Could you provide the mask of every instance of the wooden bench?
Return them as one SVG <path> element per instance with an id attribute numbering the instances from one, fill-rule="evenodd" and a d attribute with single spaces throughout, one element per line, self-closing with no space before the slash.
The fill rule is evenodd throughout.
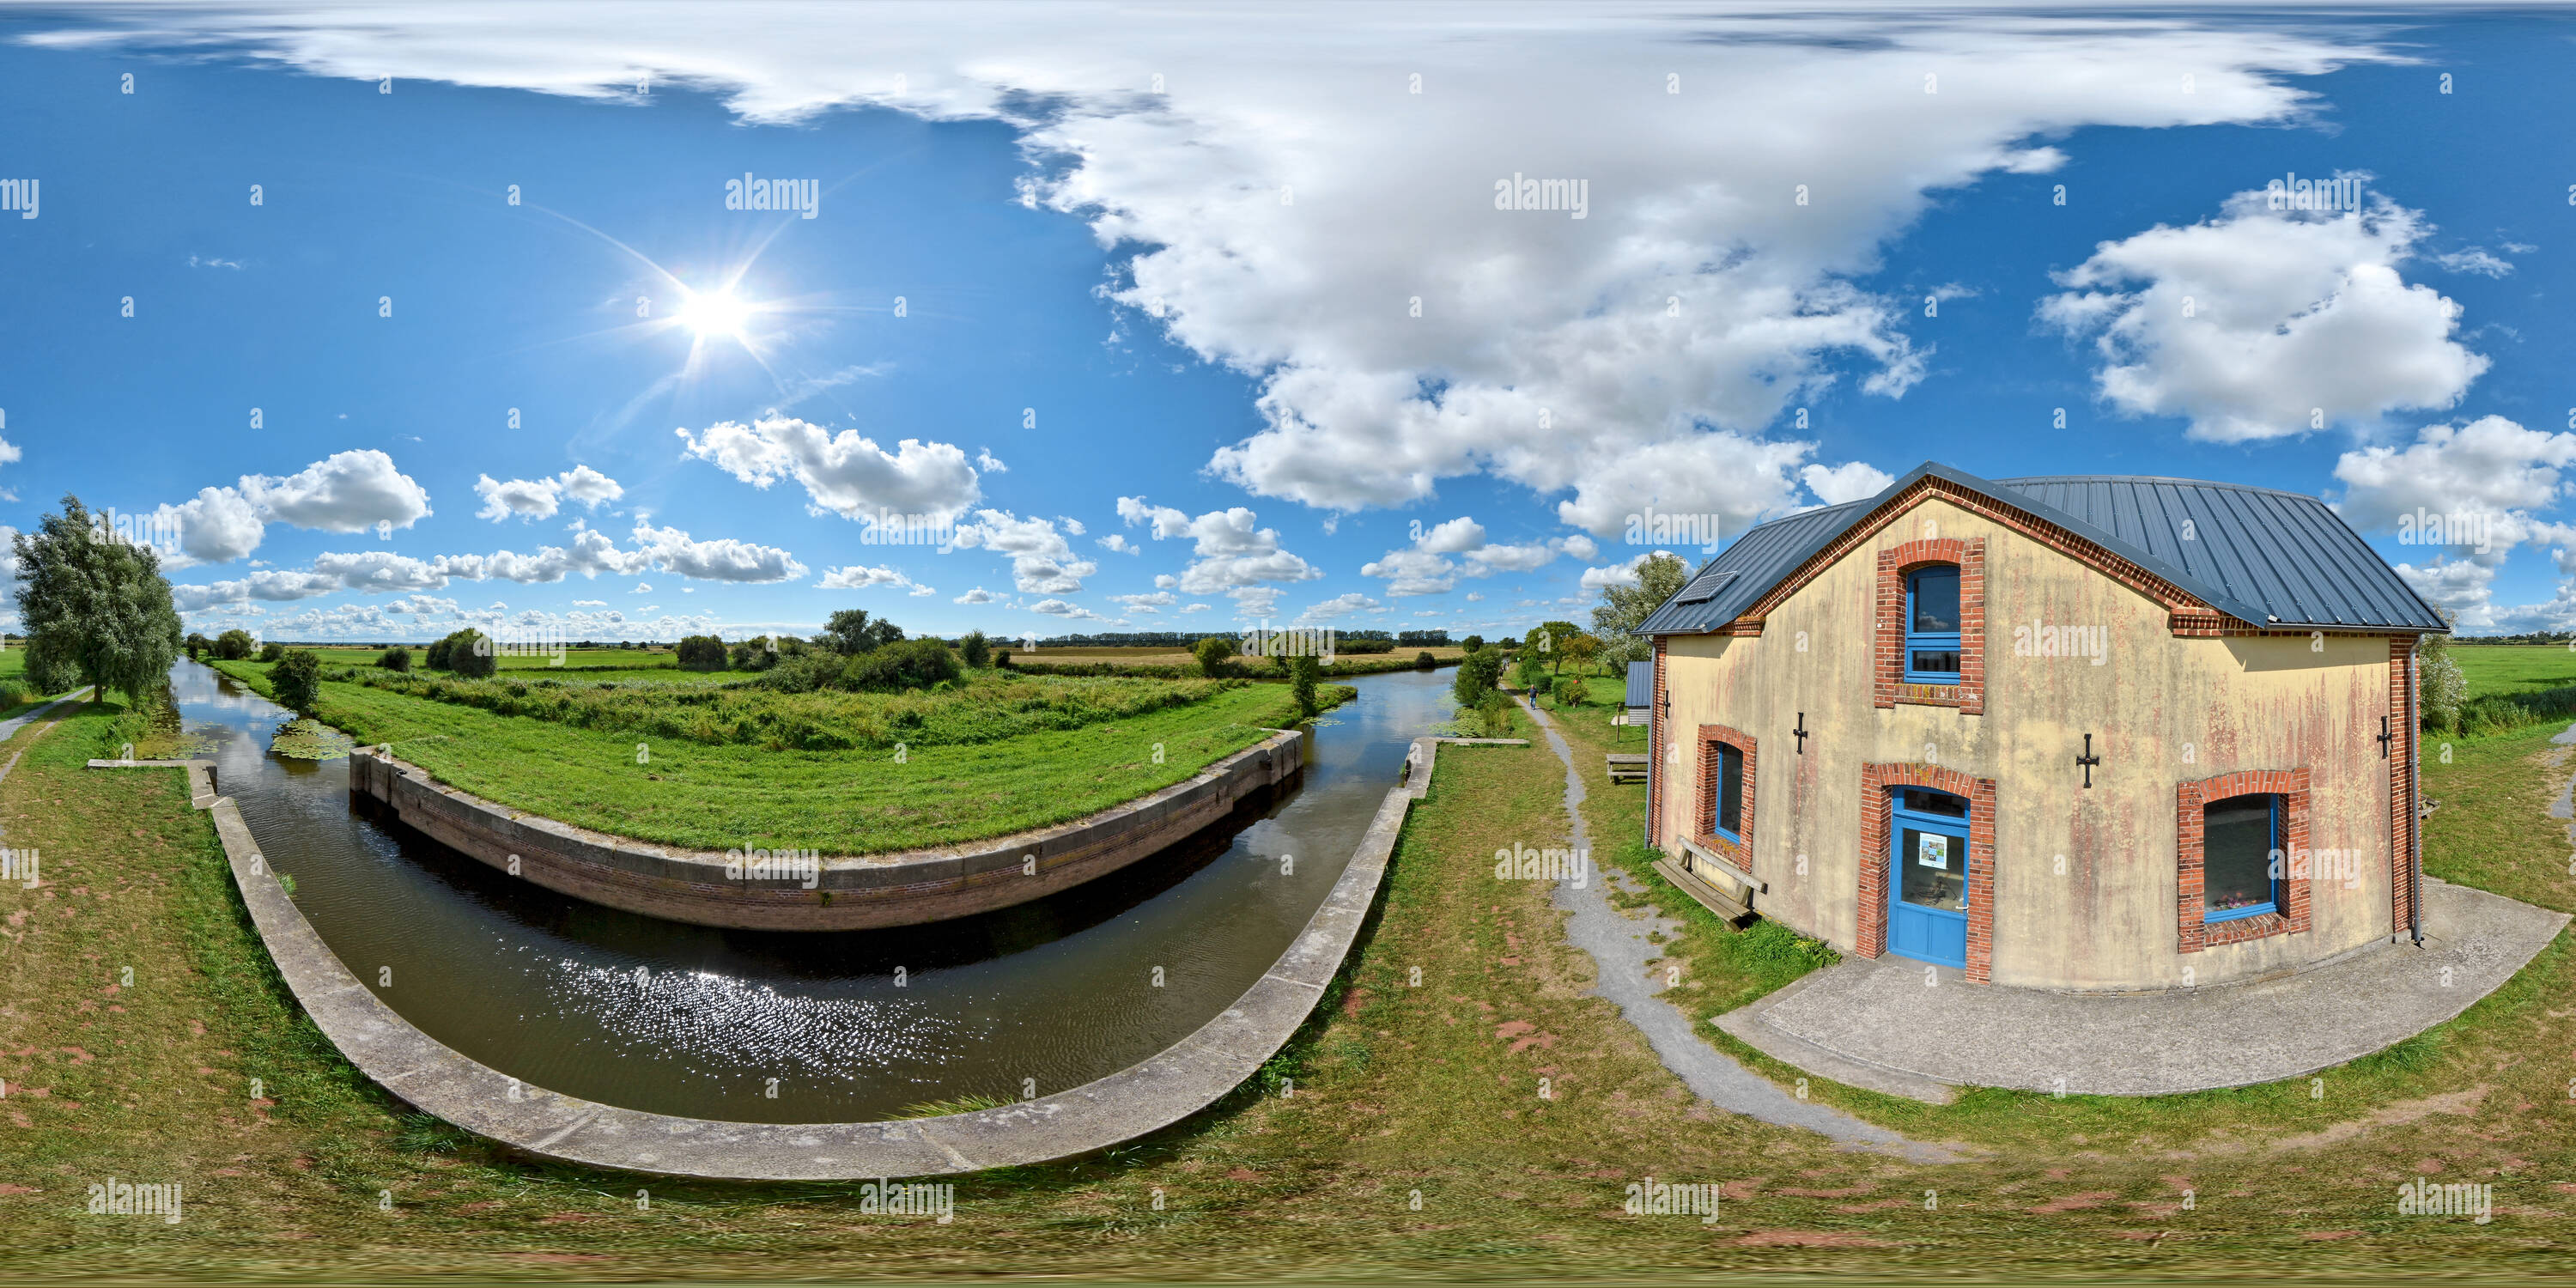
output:
<path id="1" fill-rule="evenodd" d="M 1608 775 L 1613 783 L 1636 782 L 1646 782 L 1648 777 L 1650 759 L 1648 755 L 1637 753 L 1610 753 L 1606 755 Z"/>

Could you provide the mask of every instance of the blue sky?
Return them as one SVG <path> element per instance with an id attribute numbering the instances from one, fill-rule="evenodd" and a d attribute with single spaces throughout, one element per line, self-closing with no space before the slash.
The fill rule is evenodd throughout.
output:
<path id="1" fill-rule="evenodd" d="M 2325 496 L 2471 630 L 2576 626 L 2576 406 L 2564 248 L 2576 211 L 2564 18 L 1942 14 L 1376 6 L 1299 19 L 1260 9 L 784 7 L 723 24 L 608 0 L 575 6 L 0 10 L 0 178 L 37 181 L 36 217 L 1 210 L 0 523 L 24 529 L 68 491 L 167 544 L 190 626 L 295 638 L 422 639 L 467 622 L 607 638 L 812 629 L 833 608 L 862 606 L 919 631 L 1233 630 L 1260 621 L 1491 632 L 1574 615 L 1648 548 L 1623 539 L 1632 514 L 1712 515 L 1729 537 L 1760 517 L 1868 493 L 1927 457 L 1985 475 L 2111 471 L 2233 480 Z M 2266 184 L 2346 174 L 2359 210 L 2271 210 Z M 1581 210 L 1497 210 L 1496 181 L 1580 180 Z M 813 192 L 812 214 L 726 207 L 745 175 Z M 2424 545 L 2399 520 L 2447 514 L 2471 541 Z M 870 517 L 893 513 L 925 544 L 870 543 Z"/>

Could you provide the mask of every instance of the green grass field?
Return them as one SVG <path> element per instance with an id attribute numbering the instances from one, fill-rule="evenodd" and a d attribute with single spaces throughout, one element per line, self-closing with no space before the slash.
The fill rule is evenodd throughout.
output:
<path id="1" fill-rule="evenodd" d="M 2469 681 L 2471 698 L 2492 694 L 2516 694 L 2576 685 L 2576 651 L 2561 645 L 2521 645 L 2454 645 L 2449 651 Z"/>
<path id="2" fill-rule="evenodd" d="M 112 704 L 65 719 L 0 787 L 10 836 L 44 848 L 53 901 L 0 890 L 19 917 L 0 946 L 1 1210 L 13 1272 L 32 1281 L 86 1273 L 360 1280 L 409 1276 L 796 1279 L 869 1275 L 915 1280 L 998 1273 L 1121 1279 L 1691 1278 L 1711 1273 L 1789 1277 L 1928 1275 L 1984 1280 L 2492 1276 L 2528 1283 L 2568 1275 L 2576 1113 L 2563 1054 L 2576 1048 L 2576 974 L 2564 945 L 2432 1038 L 2326 1075 L 2322 1100 L 2299 1084 L 2140 1102 L 1979 1092 L 1941 1110 L 1812 1082 L 1812 1095 L 1966 1153 L 1956 1164 L 1914 1165 L 1710 1109 L 1694 1099 L 1611 1004 L 1591 994 L 1592 963 L 1567 946 L 1548 883 L 1493 879 L 1493 849 L 1564 838 L 1561 765 L 1545 746 L 1447 748 L 1399 843 L 1378 911 L 1314 1018 L 1253 1082 L 1182 1124 L 1125 1147 L 1069 1162 L 956 1178 L 956 1223 L 860 1215 L 855 1184 L 732 1185 L 606 1173 L 526 1161 L 414 1113 L 352 1073 L 291 1004 L 248 928 L 203 815 L 190 811 L 177 773 L 82 770 L 81 758 L 125 736 Z M 1728 929 L 1631 869 L 1682 926 L 1665 947 L 1693 1015 L 1712 1013 L 1803 968 L 1794 939 Z M 2469 843 L 2564 853 L 2544 815 L 2549 766 L 2500 743 L 2494 757 L 2447 767 L 2494 783 L 2483 797 L 2450 780 L 2434 828 Z M 187 1219 L 178 1225 L 85 1215 L 84 1187 L 109 1177 L 187 1183 Z M 2494 1184 L 2495 1222 L 2398 1215 L 2394 1187 L 2417 1176 Z M 1624 1214 L 1624 1186 L 1650 1178 L 1723 1187 L 1716 1220 Z M 1585 812 L 1598 845 L 1633 832 L 1642 789 L 1593 785 Z M 1581 754 L 1626 733 L 1579 709 L 1558 721 Z M 1784 1082 L 1796 1074 L 1737 1052 Z"/>
<path id="3" fill-rule="evenodd" d="M 391 744 L 395 756 L 422 766 L 443 783 L 543 817 L 638 840 L 706 849 L 738 847 L 816 849 L 827 855 L 861 854 L 970 841 L 1070 821 L 1179 782 L 1295 721 L 1293 698 L 1284 686 L 1242 685 L 1215 690 L 1206 699 L 1067 729 L 1045 729 L 987 742 L 880 749 L 810 751 L 587 728 L 330 680 L 318 715 L 364 744 Z M 218 668 L 265 694 L 266 665 L 231 661 Z M 1330 685 L 1327 701 L 1347 700 L 1350 689 Z M 1023 680 L 1030 685 L 1064 685 L 1067 681 Z"/>

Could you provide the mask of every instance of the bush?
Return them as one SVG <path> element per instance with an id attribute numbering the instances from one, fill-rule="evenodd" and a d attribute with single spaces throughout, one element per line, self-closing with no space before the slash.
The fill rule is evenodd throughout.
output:
<path id="1" fill-rule="evenodd" d="M 964 664 L 969 667 L 981 669 L 989 664 L 992 652 L 989 641 L 982 631 L 978 630 L 969 633 L 960 642 L 960 651 Z"/>
<path id="2" fill-rule="evenodd" d="M 1426 650 L 1418 653 L 1415 662 L 1415 668 L 1423 670 L 1436 670 L 1437 660 L 1431 652 Z"/>
<path id="3" fill-rule="evenodd" d="M 16 680 L 0 680 L 0 711 L 14 708 L 30 700 L 30 696 L 25 685 Z"/>
<path id="4" fill-rule="evenodd" d="M 942 681 L 954 681 L 963 674 L 958 659 L 945 643 L 932 638 L 885 643 L 866 653 L 849 658 L 840 675 L 841 687 L 856 690 L 889 690 L 917 687 L 926 689 Z"/>
<path id="5" fill-rule="evenodd" d="M 757 672 L 769 670 L 779 662 L 779 653 L 775 650 L 769 637 L 764 636 L 737 642 L 730 651 L 729 662 L 732 669 Z"/>
<path id="6" fill-rule="evenodd" d="M 1344 637 L 1335 641 L 1336 652 L 1357 655 L 1387 654 L 1393 652 L 1395 645 L 1392 640 Z"/>
<path id="7" fill-rule="evenodd" d="M 214 650 L 219 660 L 242 660 L 250 657 L 254 649 L 253 639 L 247 631 L 236 628 L 223 632 L 214 642 Z"/>
<path id="8" fill-rule="evenodd" d="M 318 703 L 321 676 L 318 656 L 309 650 L 281 650 L 280 657 L 268 674 L 274 700 L 302 715 L 312 716 Z"/>
<path id="9" fill-rule="evenodd" d="M 1585 682 L 1577 676 L 1557 676 L 1552 695 L 1559 709 L 1584 705 L 1587 697 Z"/>
<path id="10" fill-rule="evenodd" d="M 286 646 L 277 642 L 268 642 L 261 648 L 258 659 L 262 663 L 274 664 L 284 657 L 287 651 Z"/>
<path id="11" fill-rule="evenodd" d="M 682 669 L 696 671 L 712 671 L 724 669 L 728 662 L 728 651 L 722 640 L 712 635 L 694 635 L 682 639 L 675 650 L 678 666 Z"/>
<path id="12" fill-rule="evenodd" d="M 806 693 L 835 685 L 845 662 L 837 653 L 816 649 L 810 649 L 780 660 L 778 664 L 762 675 L 758 683 L 763 687 L 786 693 Z"/>
<path id="13" fill-rule="evenodd" d="M 1500 690 L 1489 690 L 1475 705 L 1462 711 L 1460 725 L 1468 736 L 1492 738 L 1510 737 L 1512 722 L 1510 701 Z"/>
<path id="14" fill-rule="evenodd" d="M 430 670 L 451 670 L 450 656 L 453 646 L 452 637 L 446 637 L 431 643 L 425 651 L 424 665 Z"/>
<path id="15" fill-rule="evenodd" d="M 1191 647 L 1191 652 L 1199 667 L 1201 674 L 1208 678 L 1216 678 L 1224 674 L 1226 661 L 1234 655 L 1236 646 L 1234 641 L 1221 637 L 1204 637 Z"/>
<path id="16" fill-rule="evenodd" d="M 1010 652 L 1006 649 L 995 651 L 993 664 L 998 669 L 1009 669 L 1012 664 L 1012 658 Z"/>
<path id="17" fill-rule="evenodd" d="M 2422 727 L 2438 732 L 2449 733 L 2458 730 L 2468 699 L 2468 682 L 2457 661 L 2445 653 L 2432 657 L 2420 667 L 2419 681 L 2421 687 Z"/>
<path id="18" fill-rule="evenodd" d="M 409 672 L 412 667 L 412 656 L 408 648 L 397 646 L 384 651 L 374 664 L 379 668 L 399 672 Z"/>
<path id="19" fill-rule="evenodd" d="M 183 645 L 192 661 L 197 660 L 201 653 L 212 649 L 214 645 L 212 641 L 200 633 L 191 633 L 186 638 Z"/>
<path id="20" fill-rule="evenodd" d="M 1471 635 L 1466 637 L 1462 643 L 1463 650 L 1470 653 L 1480 650 L 1487 643 L 1482 635 Z"/>
<path id="21" fill-rule="evenodd" d="M 1301 654 L 1284 659 L 1291 676 L 1291 687 L 1301 718 L 1310 718 L 1319 712 L 1316 689 L 1321 670 L 1320 660 L 1312 654 Z"/>
<path id="22" fill-rule="evenodd" d="M 466 628 L 453 633 L 445 639 L 448 669 L 460 677 L 479 678 L 491 676 L 497 668 L 497 656 L 486 637 L 473 628 Z"/>
<path id="23" fill-rule="evenodd" d="M 1468 654 L 1463 658 L 1453 681 L 1453 696 L 1461 708 L 1478 709 L 1488 693 L 1493 692 L 1501 674 L 1501 655 L 1499 650 L 1488 647 Z"/>

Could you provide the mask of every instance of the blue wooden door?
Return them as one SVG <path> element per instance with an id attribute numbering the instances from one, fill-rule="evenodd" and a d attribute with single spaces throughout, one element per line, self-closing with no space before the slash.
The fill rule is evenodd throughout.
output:
<path id="1" fill-rule="evenodd" d="M 1891 834 L 1888 935 L 1888 950 L 1913 959 L 1955 967 L 1965 966 L 1968 894 L 1968 803 L 1958 796 L 1917 788 L 1899 788 L 1891 790 Z"/>

